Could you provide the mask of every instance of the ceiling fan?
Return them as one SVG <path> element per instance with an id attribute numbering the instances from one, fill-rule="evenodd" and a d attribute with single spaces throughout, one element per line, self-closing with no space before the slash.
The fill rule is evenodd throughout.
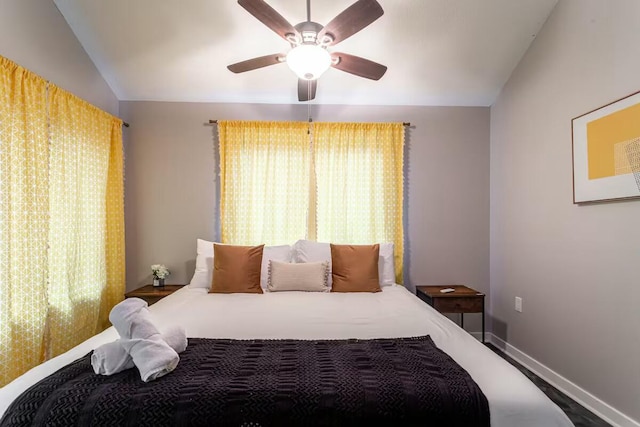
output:
<path id="1" fill-rule="evenodd" d="M 315 98 L 318 77 L 330 67 L 368 79 L 378 80 L 385 74 L 387 67 L 364 58 L 340 52 L 328 52 L 327 47 L 335 45 L 363 29 L 385 13 L 377 0 L 358 0 L 339 14 L 325 26 L 310 20 L 310 0 L 307 0 L 307 20 L 293 26 L 274 9 L 262 0 L 238 0 L 239 5 L 289 43 L 292 49 L 287 53 L 277 53 L 254 58 L 230 65 L 226 68 L 235 73 L 240 73 L 268 66 L 286 62 L 298 77 L 298 101 L 308 101 Z"/>

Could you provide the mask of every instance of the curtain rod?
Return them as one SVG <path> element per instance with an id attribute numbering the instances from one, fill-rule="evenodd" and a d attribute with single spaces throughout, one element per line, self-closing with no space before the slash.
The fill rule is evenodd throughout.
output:
<path id="1" fill-rule="evenodd" d="M 124 127 L 128 127 L 126 128 L 130 127 L 129 123 L 123 121 L 123 123 L 122 123 Z"/>
<path id="2" fill-rule="evenodd" d="M 217 124 L 218 122 L 218 120 L 209 119 L 209 124 Z M 409 122 L 402 122 L 403 126 L 407 127 L 411 126 L 411 123 Z"/>

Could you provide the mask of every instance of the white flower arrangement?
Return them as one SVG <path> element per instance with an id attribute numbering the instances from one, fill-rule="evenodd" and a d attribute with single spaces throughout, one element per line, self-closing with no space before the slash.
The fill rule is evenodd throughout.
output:
<path id="1" fill-rule="evenodd" d="M 151 265 L 151 269 L 153 277 L 156 279 L 163 279 L 167 277 L 170 273 L 170 272 L 165 265 L 159 264 L 153 264 L 155 265 Z"/>

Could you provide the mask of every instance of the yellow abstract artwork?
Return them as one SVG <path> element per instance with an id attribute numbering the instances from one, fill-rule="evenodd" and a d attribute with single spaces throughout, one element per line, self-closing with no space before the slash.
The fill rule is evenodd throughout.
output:
<path id="1" fill-rule="evenodd" d="M 640 103 L 587 123 L 587 142 L 589 169 L 589 179 L 598 179 L 632 172 L 627 151 L 628 146 L 637 145 L 640 138 Z"/>
<path id="2" fill-rule="evenodd" d="M 636 92 L 599 108 L 572 119 L 573 173 L 574 204 L 635 198 L 640 197 L 640 92 Z"/>

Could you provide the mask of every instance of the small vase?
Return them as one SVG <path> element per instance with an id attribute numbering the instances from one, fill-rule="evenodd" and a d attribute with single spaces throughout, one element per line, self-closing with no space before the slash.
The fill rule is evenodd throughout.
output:
<path id="1" fill-rule="evenodd" d="M 165 283 L 165 279 L 160 279 L 154 278 L 153 281 L 153 286 L 156 287 L 163 287 Z"/>

